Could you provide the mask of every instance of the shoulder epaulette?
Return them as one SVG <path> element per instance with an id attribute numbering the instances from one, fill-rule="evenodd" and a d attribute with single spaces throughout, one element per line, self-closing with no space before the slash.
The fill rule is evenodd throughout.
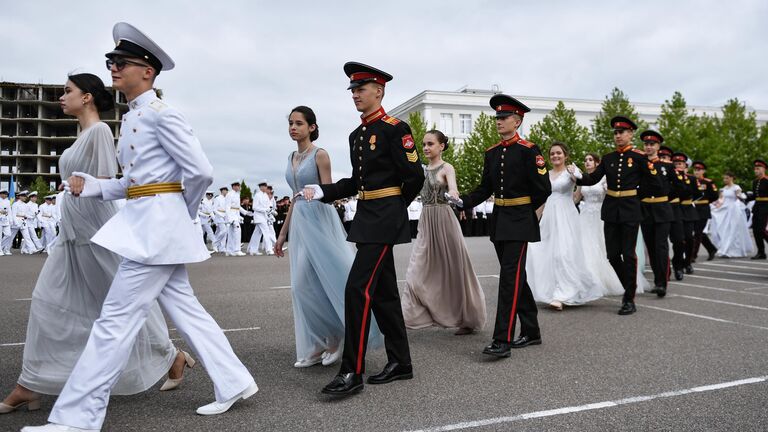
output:
<path id="1" fill-rule="evenodd" d="M 498 143 L 486 149 L 486 153 L 487 152 L 499 146 L 500 144 L 501 146 L 501 142 Z"/>
<path id="2" fill-rule="evenodd" d="M 708 178 L 704 178 L 706 177 L 703 178 L 701 179 L 707 182 L 712 182 L 712 180 Z"/>
<path id="3" fill-rule="evenodd" d="M 392 125 L 396 125 L 400 123 L 401 121 L 398 119 L 397 118 L 386 115 L 383 118 L 382 116 L 382 121 Z"/>
<path id="4" fill-rule="evenodd" d="M 642 155 L 645 156 L 645 152 L 635 148 L 633 148 L 632 151 Z"/>
<path id="5" fill-rule="evenodd" d="M 151 102 L 150 101 L 149 107 L 158 112 L 166 108 L 167 108 L 167 104 L 166 104 L 162 101 L 158 99 Z"/>
<path id="6" fill-rule="evenodd" d="M 525 140 L 521 139 L 517 141 L 517 143 L 524 146 L 528 148 L 532 148 L 534 145 L 534 144 Z"/>

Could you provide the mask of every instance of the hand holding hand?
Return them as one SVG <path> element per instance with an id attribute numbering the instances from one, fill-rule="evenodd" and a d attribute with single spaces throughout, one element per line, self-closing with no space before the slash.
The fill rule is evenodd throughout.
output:
<path id="1" fill-rule="evenodd" d="M 80 172 L 73 172 L 71 176 L 67 180 L 62 183 L 65 191 L 75 196 L 86 197 L 98 197 L 102 196 L 101 186 L 96 178 L 86 173 Z"/>
<path id="2" fill-rule="evenodd" d="M 322 190 L 318 185 L 314 184 L 310 184 L 305 186 L 303 193 L 304 198 L 308 201 L 315 199 L 322 199 L 324 195 Z"/>
<path id="3" fill-rule="evenodd" d="M 445 198 L 451 203 L 457 206 L 458 207 L 463 208 L 464 206 L 463 200 L 459 198 L 458 194 L 455 190 L 450 193 L 445 193 Z"/>

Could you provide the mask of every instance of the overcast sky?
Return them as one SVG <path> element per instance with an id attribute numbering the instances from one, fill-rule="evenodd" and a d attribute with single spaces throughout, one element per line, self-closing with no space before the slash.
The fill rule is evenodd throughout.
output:
<path id="1" fill-rule="evenodd" d="M 288 154 L 296 147 L 287 134 L 287 114 L 295 105 L 309 105 L 317 113 L 321 136 L 316 143 L 330 151 L 335 179 L 350 172 L 347 137 L 359 120 L 346 87 L 348 82 L 341 65 L 351 60 L 372 64 L 394 75 L 395 79 L 388 85 L 384 108 L 392 108 L 424 90 L 455 90 L 463 86 L 489 89 L 494 83 L 511 95 L 601 99 L 616 85 L 637 102 L 661 102 L 680 90 L 689 104 L 719 106 L 734 96 L 759 109 L 768 109 L 768 4 L 765 0 L 693 1 L 438 1 L 343 2 L 339 1 L 79 1 L 75 2 L 0 0 L 0 81 L 64 83 L 68 72 L 94 72 L 111 85 L 103 54 L 114 47 L 110 32 L 115 21 L 127 21 L 144 31 L 173 57 L 177 69 L 162 73 L 155 84 L 165 91 L 165 100 L 185 113 L 215 168 L 215 187 L 244 177 L 251 185 L 263 177 L 276 185 L 278 196 L 289 193 L 284 177 Z"/>

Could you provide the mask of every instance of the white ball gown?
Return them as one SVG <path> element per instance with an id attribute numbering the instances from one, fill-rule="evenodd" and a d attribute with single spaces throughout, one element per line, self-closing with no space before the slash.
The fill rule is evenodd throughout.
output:
<path id="1" fill-rule="evenodd" d="M 605 290 L 595 271 L 589 267 L 581 250 L 584 241 L 578 219 L 578 212 L 573 201 L 573 192 L 575 183 L 569 174 L 564 171 L 557 175 L 552 170 L 549 174 L 553 192 L 546 201 L 542 217 L 540 221 L 541 241 L 529 244 L 526 268 L 529 284 L 536 301 L 544 303 L 560 302 L 567 305 L 579 305 L 598 299 L 604 295 Z"/>
<path id="2" fill-rule="evenodd" d="M 712 205 L 712 216 L 708 229 L 709 238 L 717 248 L 716 255 L 722 257 L 745 257 L 754 254 L 754 246 L 751 236 L 745 211 L 746 207 L 739 199 L 743 194 L 738 184 L 721 188 L 722 196 L 719 207 Z"/>

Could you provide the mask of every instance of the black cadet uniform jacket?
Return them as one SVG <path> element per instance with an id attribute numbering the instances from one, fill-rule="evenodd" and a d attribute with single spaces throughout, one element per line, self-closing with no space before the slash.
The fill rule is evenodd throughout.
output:
<path id="1" fill-rule="evenodd" d="M 360 193 L 355 217 L 348 235 L 348 241 L 357 243 L 397 244 L 410 242 L 411 238 L 407 207 L 420 192 L 424 179 L 424 174 L 411 133 L 409 125 L 401 120 L 386 115 L 382 108 L 363 119 L 363 123 L 352 132 L 349 137 L 351 165 L 353 169 L 351 178 L 342 179 L 334 184 L 321 185 L 324 195 L 322 202 L 330 202 Z M 390 196 L 374 199 L 367 199 L 364 194 L 370 192 L 375 196 L 377 190 L 400 187 L 401 195 Z"/>
<path id="2" fill-rule="evenodd" d="M 719 194 L 716 184 L 710 179 L 706 178 L 702 178 L 698 180 L 697 187 L 698 191 L 694 198 L 695 207 L 699 216 L 699 220 L 705 220 L 711 218 L 711 213 L 709 204 L 714 202 L 719 199 Z"/>
<path id="3" fill-rule="evenodd" d="M 641 178 L 640 182 L 639 193 L 643 215 L 644 222 L 655 223 L 664 223 L 674 221 L 674 212 L 672 206 L 669 201 L 673 199 L 676 195 L 676 191 L 679 190 L 681 182 L 678 181 L 673 164 L 668 162 L 664 162 L 657 158 L 652 162 L 659 178 L 658 185 L 654 178 L 645 177 Z"/>
<path id="4" fill-rule="evenodd" d="M 485 155 L 481 181 L 477 188 L 469 194 L 461 197 L 464 203 L 464 208 L 469 209 L 486 200 L 493 193 L 496 203 L 488 221 L 489 233 L 491 242 L 509 241 L 536 242 L 540 240 L 539 224 L 535 210 L 543 204 L 551 193 L 551 184 L 540 149 L 535 144 L 525 141 L 516 134 L 509 140 L 505 140 L 487 149 Z M 500 199 L 513 203 L 523 203 L 518 205 L 499 205 Z"/>
<path id="5" fill-rule="evenodd" d="M 623 148 L 604 155 L 602 160 L 593 173 L 582 173 L 582 178 L 576 182 L 580 185 L 593 185 L 599 182 L 602 177 L 606 177 L 608 190 L 601 209 L 601 219 L 606 222 L 615 223 L 639 223 L 644 219 L 638 194 L 638 189 L 642 178 L 647 180 L 646 190 L 650 195 L 659 196 L 663 193 L 660 179 L 660 175 L 653 164 L 649 162 L 644 152 L 627 145 Z"/>
<path id="6" fill-rule="evenodd" d="M 698 183 L 696 177 L 693 175 L 682 172 L 677 172 L 676 174 L 679 180 L 683 182 L 684 186 L 679 195 L 680 201 L 680 207 L 682 214 L 682 220 L 686 222 L 693 222 L 699 219 L 698 213 L 695 208 L 692 202 L 694 198 L 698 195 Z"/>
<path id="7" fill-rule="evenodd" d="M 768 176 L 761 177 L 763 178 L 753 180 L 752 187 L 753 195 L 749 197 L 747 201 L 755 200 L 756 201 L 753 208 L 753 214 L 757 211 L 764 212 L 768 209 Z"/>

